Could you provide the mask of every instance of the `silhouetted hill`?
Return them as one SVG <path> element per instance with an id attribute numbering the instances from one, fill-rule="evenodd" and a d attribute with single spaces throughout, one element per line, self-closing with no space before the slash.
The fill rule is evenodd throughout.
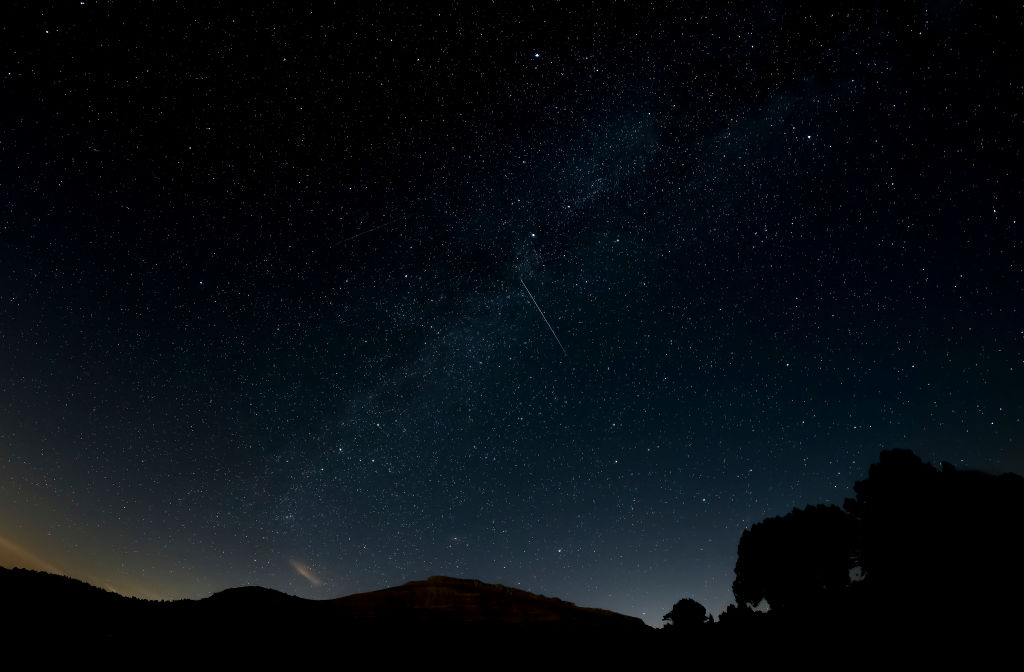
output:
<path id="1" fill-rule="evenodd" d="M 494 647 L 513 647 L 524 655 L 555 651 L 572 652 L 591 642 L 627 642 L 654 632 L 638 619 L 604 610 L 579 607 L 563 600 L 472 580 L 436 577 L 391 588 L 329 600 L 308 600 L 261 587 L 230 588 L 204 599 L 161 602 L 125 597 L 71 578 L 28 570 L 0 568 L 0 595 L 5 613 L 18 615 L 5 634 L 25 647 L 43 651 L 58 641 L 61 647 L 97 654 L 110 648 L 139 655 L 151 651 L 231 652 L 248 657 L 291 652 L 311 642 L 342 644 L 348 660 L 389 656 L 412 657 L 415 651 L 445 647 L 462 655 L 483 655 Z M 396 653 L 395 642 L 403 642 L 402 654 Z"/>
<path id="2" fill-rule="evenodd" d="M 474 580 L 435 576 L 425 581 L 413 581 L 400 586 L 339 598 L 332 601 L 336 608 L 348 618 L 356 620 L 375 620 L 399 623 L 413 622 L 426 623 L 504 624 L 545 626 L 569 629 L 612 629 L 624 631 L 641 631 L 649 629 L 642 620 L 607 610 L 581 607 L 566 601 L 496 584 L 489 584 Z"/>
<path id="3" fill-rule="evenodd" d="M 303 598 L 286 594 L 280 591 L 259 586 L 244 586 L 230 588 L 216 592 L 204 600 L 213 603 L 248 603 L 295 604 L 309 601 Z"/>
<path id="4" fill-rule="evenodd" d="M 85 603 L 100 604 L 116 603 L 126 599 L 120 595 L 69 577 L 19 568 L 9 569 L 0 567 L 0 592 L 3 596 L 5 604 L 44 603 L 54 606 L 61 604 Z"/>

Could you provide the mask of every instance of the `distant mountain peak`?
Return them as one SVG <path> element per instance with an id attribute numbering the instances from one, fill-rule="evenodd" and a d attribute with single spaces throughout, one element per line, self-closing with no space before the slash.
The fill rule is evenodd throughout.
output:
<path id="1" fill-rule="evenodd" d="M 337 598 L 331 603 L 351 618 L 408 621 L 496 624 L 544 624 L 573 627 L 647 627 L 640 619 L 601 609 L 581 607 L 561 599 L 535 594 L 521 589 L 469 579 L 444 576 L 432 576 L 425 580 L 411 581 L 399 586 Z"/>
<path id="2" fill-rule="evenodd" d="M 277 590 L 260 586 L 239 586 L 225 589 L 214 593 L 204 601 L 230 601 L 289 602 L 306 602 L 306 599 L 284 593 Z"/>

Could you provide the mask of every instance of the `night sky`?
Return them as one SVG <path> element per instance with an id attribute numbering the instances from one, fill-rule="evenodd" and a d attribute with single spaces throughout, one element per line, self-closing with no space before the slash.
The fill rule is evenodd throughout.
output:
<path id="1" fill-rule="evenodd" d="M 202 597 L 230 586 L 256 584 L 323 599 L 443 574 L 503 584 L 642 617 L 654 625 L 681 597 L 694 597 L 717 615 L 728 603 L 741 531 L 764 518 L 816 503 L 841 503 L 883 449 L 909 447 L 928 461 L 1024 473 L 1024 238 L 1021 234 L 1024 9 L 953 0 L 881 3 L 713 2 L 564 4 L 464 2 L 445 7 L 286 3 L 238 10 L 235 3 L 121 2 L 7 3 L 0 13 L 0 564 L 58 571 L 125 593 L 154 598 Z"/>

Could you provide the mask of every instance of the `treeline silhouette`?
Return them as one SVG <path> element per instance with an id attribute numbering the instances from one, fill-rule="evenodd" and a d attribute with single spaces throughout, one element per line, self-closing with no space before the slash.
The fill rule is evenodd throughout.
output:
<path id="1" fill-rule="evenodd" d="M 861 655 L 882 650 L 938 647 L 938 651 L 972 646 L 1004 649 L 1021 635 L 1024 589 L 1024 529 L 1024 478 L 1014 474 L 992 475 L 943 463 L 937 469 L 908 450 L 883 451 L 878 462 L 870 467 L 867 479 L 854 484 L 855 498 L 845 500 L 844 506 L 811 506 L 755 524 L 740 537 L 733 589 L 735 601 L 714 623 L 694 600 L 681 600 L 666 617 L 666 635 L 712 646 L 726 642 L 743 642 L 756 648 L 784 644 L 800 650 Z"/>
<path id="2" fill-rule="evenodd" d="M 1007 651 L 1022 633 L 1024 478 L 1011 474 L 997 476 L 924 463 L 911 451 L 885 451 L 843 506 L 811 506 L 755 524 L 740 537 L 733 590 L 736 603 L 715 619 L 695 599 L 681 598 L 665 617 L 667 627 L 655 631 L 636 619 L 478 581 L 441 577 L 334 600 L 308 600 L 257 587 L 228 589 L 203 600 L 160 602 L 123 597 L 70 578 L 20 569 L 0 569 L 0 599 L 9 620 L 3 631 L 13 650 L 51 651 L 55 647 L 98 656 L 114 651 L 145 657 L 156 651 L 182 659 L 213 651 L 249 659 L 336 647 L 339 661 L 416 662 L 438 657 L 449 667 L 525 664 L 543 667 L 566 664 L 674 665 L 685 658 L 690 664 L 727 660 L 727 667 L 757 664 L 774 659 L 833 666 L 840 661 L 866 663 L 884 652 L 936 659 L 956 650 Z"/>

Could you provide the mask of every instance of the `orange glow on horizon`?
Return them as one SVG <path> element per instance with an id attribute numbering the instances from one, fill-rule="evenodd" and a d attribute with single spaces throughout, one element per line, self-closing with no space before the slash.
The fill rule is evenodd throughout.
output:
<path id="1" fill-rule="evenodd" d="M 43 559 L 24 547 L 5 537 L 0 536 L 0 565 L 43 571 L 55 574 L 66 574 L 55 565 Z"/>

